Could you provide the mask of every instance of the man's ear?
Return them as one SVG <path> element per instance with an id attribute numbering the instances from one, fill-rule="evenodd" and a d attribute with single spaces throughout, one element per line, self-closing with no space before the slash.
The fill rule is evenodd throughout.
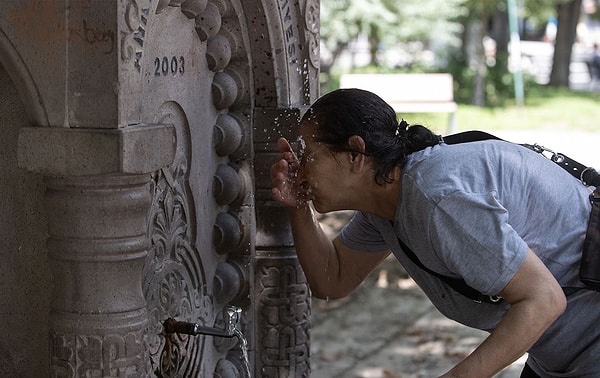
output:
<path id="1" fill-rule="evenodd" d="M 366 151 L 366 147 L 365 142 L 362 137 L 361 137 L 357 135 L 352 135 L 348 140 L 348 142 L 350 149 L 358 152 L 364 154 Z"/>
<path id="2" fill-rule="evenodd" d="M 366 147 L 363 138 L 357 135 L 352 135 L 348 140 L 349 147 L 351 151 L 348 154 L 353 171 L 358 172 L 365 168 L 367 155 L 366 157 L 365 151 Z"/>

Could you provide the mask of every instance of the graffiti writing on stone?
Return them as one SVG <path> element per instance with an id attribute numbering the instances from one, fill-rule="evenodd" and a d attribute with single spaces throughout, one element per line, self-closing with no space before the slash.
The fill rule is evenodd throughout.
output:
<path id="1" fill-rule="evenodd" d="M 80 38 L 90 45 L 94 45 L 101 46 L 102 52 L 105 54 L 110 54 L 116 49 L 116 34 L 114 30 L 98 26 L 91 22 L 84 20 L 83 19 L 81 27 L 73 27 L 69 30 L 71 34 Z"/>

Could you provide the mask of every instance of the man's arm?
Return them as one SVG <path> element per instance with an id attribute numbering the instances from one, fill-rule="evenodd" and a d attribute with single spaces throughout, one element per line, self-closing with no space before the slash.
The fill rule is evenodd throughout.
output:
<path id="1" fill-rule="evenodd" d="M 289 208 L 293 236 L 299 260 L 309 283 L 313 296 L 320 298 L 327 298 L 334 299 L 346 296 L 359 286 L 372 270 L 376 267 L 389 255 L 390 251 L 374 252 L 364 252 L 353 250 L 341 242 L 339 236 L 332 241 L 325 234 L 309 206 L 305 205 L 298 208 Z"/>
<path id="2" fill-rule="evenodd" d="M 566 309 L 566 299 L 561 287 L 551 273 L 541 261 L 532 251 L 528 250 L 525 260 L 513 278 L 500 294 L 511 306 L 490 336 L 470 355 L 442 377 L 446 378 L 455 377 L 490 377 L 509 365 L 529 350 L 544 332 Z"/>
<path id="3" fill-rule="evenodd" d="M 272 188 L 272 195 L 274 199 L 288 208 L 294 241 L 299 260 L 306 276 L 313 295 L 319 298 L 339 298 L 347 295 L 360 285 L 367 275 L 389 255 L 390 251 L 378 252 L 360 252 L 347 247 L 337 238 L 331 241 L 321 228 L 308 202 L 304 199 L 305 195 L 302 189 L 297 187 L 295 182 L 299 163 L 287 139 L 279 138 L 278 143 L 279 156 L 271 168 Z"/>

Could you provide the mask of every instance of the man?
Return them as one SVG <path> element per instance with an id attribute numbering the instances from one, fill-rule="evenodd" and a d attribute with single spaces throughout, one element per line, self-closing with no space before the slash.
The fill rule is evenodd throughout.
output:
<path id="1" fill-rule="evenodd" d="M 500 141 L 484 141 L 450 146 L 443 143 L 426 128 L 397 122 L 394 110 L 377 96 L 367 91 L 350 89 L 335 91 L 320 98 L 304 116 L 300 125 L 299 148 L 295 154 L 287 140 L 278 140 L 280 155 L 272 167 L 273 198 L 288 207 L 297 253 L 313 294 L 321 298 L 339 298 L 349 294 L 392 252 L 442 314 L 463 324 L 490 332 L 489 336 L 474 352 L 442 377 L 491 377 L 528 351 L 529 359 L 522 377 L 600 377 L 600 332 L 595 326 L 600 320 L 600 294 L 583 288 L 577 274 L 590 211 L 589 190 L 565 171 L 539 154 L 518 145 Z M 357 210 L 356 215 L 335 239 L 329 241 L 314 217 L 311 206 L 321 213 L 339 210 Z M 486 296 L 501 300 L 478 303 L 454 289 L 445 277 L 460 281 Z"/>

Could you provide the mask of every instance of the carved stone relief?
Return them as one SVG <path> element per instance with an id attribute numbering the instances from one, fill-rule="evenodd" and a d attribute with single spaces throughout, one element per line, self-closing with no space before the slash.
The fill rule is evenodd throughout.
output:
<path id="1" fill-rule="evenodd" d="M 282 259 L 273 260 L 269 259 L 261 259 L 260 269 L 257 273 L 260 277 L 260 285 L 258 289 L 261 293 L 259 305 L 261 309 L 259 322 L 262 326 L 261 351 L 260 358 L 263 364 L 261 377 L 279 377 L 283 376 L 302 377 L 308 377 L 310 372 L 308 343 L 309 339 L 309 318 L 310 312 L 309 291 L 304 274 L 300 267 Z"/>
<path id="2" fill-rule="evenodd" d="M 144 30 L 144 44 L 138 42 L 136 53 L 142 79 L 142 95 L 152 97 L 141 110 L 142 122 L 174 124 L 177 137 L 177 152 L 173 164 L 153 174 L 152 187 L 153 202 L 149 228 L 152 245 L 144 270 L 144 292 L 150 317 L 148 335 L 150 357 L 153 375 L 161 377 L 212 376 L 218 369 L 223 377 L 246 376 L 245 367 L 239 364 L 239 347 L 235 340 L 220 340 L 214 336 L 167 334 L 163 331 L 163 322 L 168 318 L 197 323 L 207 327 L 219 327 L 221 309 L 243 293 L 248 296 L 247 268 L 241 268 L 252 248 L 250 237 L 253 207 L 251 196 L 251 156 L 248 119 L 249 100 L 247 56 L 239 36 L 232 32 L 242 30 L 230 3 L 222 1 L 188 1 L 180 5 L 172 1 L 159 3 L 148 10 Z M 165 29 L 170 31 L 169 36 L 160 35 Z M 127 60 L 135 68 L 136 60 Z"/>
<path id="3" fill-rule="evenodd" d="M 148 333 L 150 358 L 154 374 L 159 377 L 188 376 L 198 368 L 198 357 L 203 354 L 204 342 L 203 338 L 183 335 L 166 335 L 162 333 L 162 322 L 169 317 L 193 320 L 208 325 L 213 319 L 213 302 L 207 291 L 206 274 L 201 257 L 201 253 L 194 245 L 193 225 L 195 221 L 193 211 L 193 198 L 189 185 L 189 156 L 179 153 L 170 167 L 164 168 L 153 175 L 152 186 L 153 201 L 150 217 L 150 231 L 152 247 L 146 261 L 143 286 L 149 313 L 149 329 Z M 162 108 L 163 120 L 175 124 L 180 144 L 187 146 L 181 150 L 189 153 L 189 138 L 185 135 L 190 130 L 182 110 L 175 104 L 169 103 Z"/>

